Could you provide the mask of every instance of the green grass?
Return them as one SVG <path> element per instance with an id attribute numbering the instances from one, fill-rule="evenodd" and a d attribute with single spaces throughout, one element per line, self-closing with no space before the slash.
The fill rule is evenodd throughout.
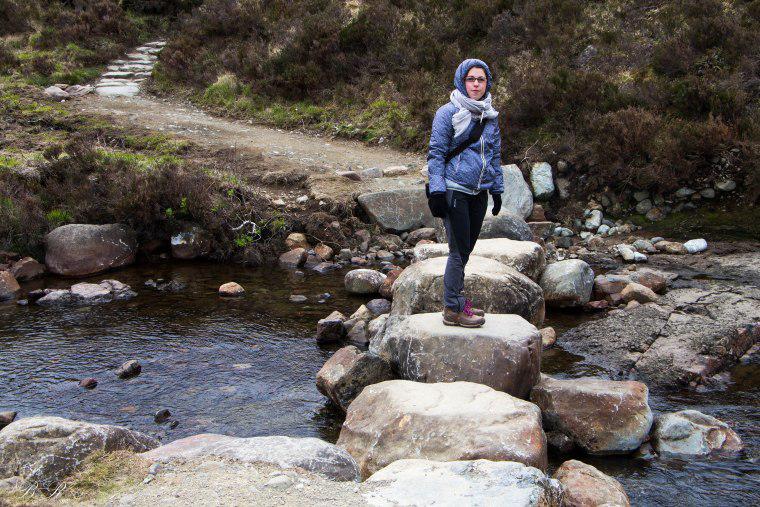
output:
<path id="1" fill-rule="evenodd" d="M 164 155 L 180 155 L 186 153 L 189 148 L 189 142 L 182 140 L 178 140 L 172 139 L 166 135 L 157 133 L 143 136 L 129 135 L 125 137 L 125 148 L 141 151 L 150 151 L 157 154 Z"/>
<path id="2" fill-rule="evenodd" d="M 169 164 L 178 165 L 182 164 L 182 159 L 174 155 L 149 155 L 116 150 L 112 151 L 108 151 L 103 149 L 98 149 L 96 152 L 101 162 L 105 164 L 122 163 L 141 171 L 151 171 L 160 166 Z"/>
<path id="3" fill-rule="evenodd" d="M 9 155 L 0 155 L 0 171 L 11 170 L 21 166 L 21 161 L 17 158 L 13 157 Z"/>

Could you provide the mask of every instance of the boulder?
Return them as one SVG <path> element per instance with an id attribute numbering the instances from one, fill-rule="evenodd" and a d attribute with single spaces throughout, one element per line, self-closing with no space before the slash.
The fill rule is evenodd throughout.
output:
<path id="1" fill-rule="evenodd" d="M 742 450 L 743 446 L 741 439 L 727 424 L 713 417 L 694 410 L 684 410 L 677 412 L 660 415 L 656 420 L 653 433 L 653 442 L 655 450 L 660 454 L 666 456 L 684 457 L 691 456 L 705 456 L 713 454 L 734 454 Z"/>
<path id="2" fill-rule="evenodd" d="M 50 86 L 44 89 L 44 94 L 51 98 L 55 100 L 64 100 L 70 98 L 69 93 L 57 86 Z"/>
<path id="3" fill-rule="evenodd" d="M 45 266 L 31 257 L 24 257 L 13 264 L 10 270 L 11 274 L 19 281 L 30 281 L 43 275 L 45 271 Z"/>
<path id="4" fill-rule="evenodd" d="M 139 375 L 141 371 L 141 364 L 136 360 L 129 360 L 121 365 L 115 372 L 116 376 L 122 379 L 127 379 Z"/>
<path id="5" fill-rule="evenodd" d="M 707 250 L 708 246 L 706 240 L 701 238 L 699 239 L 694 239 L 684 242 L 683 246 L 687 251 L 688 253 L 693 254 L 702 252 Z"/>
<path id="6" fill-rule="evenodd" d="M 493 216 L 489 211 L 487 212 L 479 235 L 479 239 L 505 238 L 520 241 L 531 241 L 533 238 L 533 233 L 530 227 L 522 217 L 508 211 L 502 210 L 497 216 Z M 437 234 L 438 243 L 447 243 L 447 235 L 442 220 L 437 220 L 435 225 Z"/>
<path id="7" fill-rule="evenodd" d="M 20 290 L 20 286 L 14 276 L 7 270 L 5 271 L 0 271 L 0 301 L 14 299 Z"/>
<path id="8" fill-rule="evenodd" d="M 384 298 L 389 299 L 393 299 L 393 285 L 397 278 L 400 276 L 404 269 L 397 266 L 387 273 L 386 278 L 378 290 L 379 294 Z"/>
<path id="9" fill-rule="evenodd" d="M 362 194 L 356 199 L 373 222 L 378 223 L 383 229 L 399 232 L 433 226 L 434 220 L 428 208 L 426 195 L 424 187 L 402 188 Z"/>
<path id="10" fill-rule="evenodd" d="M 370 351 L 387 360 L 402 379 L 428 383 L 466 381 L 485 385 L 519 398 L 526 398 L 539 378 L 542 345 L 539 331 L 520 316 L 505 314 L 488 315 L 484 325 L 479 328 L 466 328 L 444 325 L 440 313 L 425 313 L 406 316 L 395 316 L 388 318 L 383 335 L 371 342 Z"/>
<path id="11" fill-rule="evenodd" d="M 557 481 L 545 476 L 540 470 L 515 462 L 507 461 L 498 462 L 483 460 L 440 462 L 421 459 L 401 459 L 376 472 L 365 481 L 365 485 L 370 486 L 364 496 L 370 505 L 463 505 L 482 506 L 499 504 L 514 507 L 560 507 L 561 489 Z"/>
<path id="12" fill-rule="evenodd" d="M 556 262 L 547 266 L 540 279 L 539 283 L 543 291 L 546 304 L 558 307 L 566 307 L 581 306 L 589 302 L 594 284 L 594 272 L 586 262 L 579 259 L 569 259 Z"/>
<path id="13" fill-rule="evenodd" d="M 290 249 L 302 248 L 308 250 L 310 247 L 308 240 L 305 234 L 301 233 L 294 233 L 289 234 L 285 240 L 285 245 Z"/>
<path id="14" fill-rule="evenodd" d="M 49 271 L 55 274 L 74 277 L 89 275 L 128 265 L 134 262 L 137 246 L 136 235 L 125 226 L 120 224 L 95 225 L 87 224 L 68 224 L 55 229 L 45 236 L 45 263 Z"/>
<path id="15" fill-rule="evenodd" d="M 344 327 L 344 322 L 346 318 L 343 314 L 338 311 L 334 311 L 325 318 L 318 321 L 317 328 L 317 343 L 323 344 L 326 343 L 331 343 L 340 341 L 345 337 L 346 331 Z"/>
<path id="16" fill-rule="evenodd" d="M 263 463 L 286 469 L 300 468 L 336 481 L 357 481 L 359 478 L 357 465 L 353 458 L 343 449 L 316 438 L 295 438 L 284 436 L 272 436 L 244 438 L 215 434 L 200 434 L 177 440 L 142 454 L 145 459 L 165 463 L 169 463 L 175 460 L 184 460 L 211 456 L 231 459 L 247 463 Z"/>
<path id="17" fill-rule="evenodd" d="M 492 259 L 472 255 L 465 269 L 464 292 L 473 302 L 474 307 L 482 308 L 488 313 L 520 315 L 534 325 L 541 325 L 544 317 L 544 302 L 542 289 L 536 283 L 512 268 Z M 405 269 L 393 285 L 393 301 L 391 314 L 401 315 L 443 311 L 443 277 L 447 257 L 437 257 L 415 263 Z"/>
<path id="18" fill-rule="evenodd" d="M 436 240 L 436 229 L 433 227 L 424 227 L 410 232 L 406 239 L 406 243 L 410 245 L 415 245 L 421 240 Z"/>
<path id="19" fill-rule="evenodd" d="M 630 502 L 622 485 L 615 479 L 603 473 L 596 468 L 592 466 L 576 460 L 564 461 L 552 477 L 560 482 L 563 490 L 562 507 L 630 507 Z"/>
<path id="20" fill-rule="evenodd" d="M 533 190 L 534 197 L 539 200 L 547 200 L 552 197 L 555 189 L 551 166 L 545 162 L 539 162 L 532 165 L 530 177 Z"/>
<path id="21" fill-rule="evenodd" d="M 96 424 L 44 416 L 19 419 L 0 430 L 0 480 L 19 475 L 25 481 L 27 486 L 48 494 L 52 493 L 60 482 L 77 469 L 90 454 L 100 451 L 109 452 L 120 450 L 143 452 L 156 447 L 159 443 L 151 437 L 124 427 Z"/>
<path id="22" fill-rule="evenodd" d="M 359 351 L 356 346 L 347 346 L 336 351 L 317 373 L 316 382 L 317 389 L 326 396 L 338 407 L 345 412 L 350 404 L 366 386 L 396 378 L 389 363 L 373 354 Z"/>
<path id="23" fill-rule="evenodd" d="M 591 210 L 589 215 L 586 219 L 584 223 L 584 228 L 589 231 L 596 231 L 601 225 L 603 216 L 601 210 Z"/>
<path id="24" fill-rule="evenodd" d="M 132 290 L 131 287 L 116 280 L 104 280 L 97 284 L 84 282 L 72 285 L 69 290 L 61 289 L 43 289 L 44 295 L 36 300 L 36 304 L 41 305 L 73 304 L 84 305 L 96 304 L 127 300 L 134 297 L 138 294 Z"/>
<path id="25" fill-rule="evenodd" d="M 428 384 L 401 380 L 391 380 L 366 387 L 349 406 L 337 445 L 347 450 L 357 460 L 363 479 L 398 459 L 415 458 L 446 461 L 485 459 L 496 461 L 515 461 L 544 470 L 547 465 L 546 442 L 541 425 L 541 412 L 535 405 L 482 385 L 466 382 Z"/>
<path id="26" fill-rule="evenodd" d="M 245 295 L 245 290 L 242 286 L 235 282 L 228 282 L 221 285 L 218 290 L 218 294 L 223 297 L 239 297 Z"/>
<path id="27" fill-rule="evenodd" d="M 303 248 L 295 248 L 280 255 L 278 262 L 279 262 L 280 267 L 287 269 L 294 269 L 299 267 L 304 264 L 308 256 L 307 251 Z"/>
<path id="28" fill-rule="evenodd" d="M 333 248 L 323 243 L 319 243 L 314 249 L 316 255 L 321 259 L 325 261 L 328 261 L 332 259 L 334 255 L 334 251 Z"/>
<path id="29" fill-rule="evenodd" d="M 15 420 L 17 412 L 13 411 L 6 411 L 4 412 L 0 412 L 0 430 L 6 426 Z"/>
<path id="30" fill-rule="evenodd" d="M 540 329 L 542 344 L 542 348 L 545 349 L 552 347 L 556 342 L 556 330 L 552 327 L 548 327 Z"/>
<path id="31" fill-rule="evenodd" d="M 504 182 L 504 187 L 505 191 L 502 195 L 502 210 L 519 216 L 525 219 L 533 212 L 533 196 L 529 187 L 517 165 L 511 164 L 501 166 Z"/>
<path id="32" fill-rule="evenodd" d="M 171 237 L 171 249 L 172 257 L 177 259 L 188 260 L 207 257 L 211 253 L 212 243 L 212 239 L 208 232 L 197 226 L 192 226 L 187 230 L 181 231 Z"/>
<path id="33" fill-rule="evenodd" d="M 481 239 L 476 242 L 472 255 L 493 259 L 513 268 L 533 280 L 538 280 L 546 264 L 544 249 L 539 245 L 531 241 L 517 241 L 504 238 L 496 239 Z M 448 256 L 449 250 L 448 244 L 427 244 L 414 247 L 414 262 L 422 261 L 430 258 Z"/>
<path id="34" fill-rule="evenodd" d="M 352 294 L 376 294 L 387 276 L 379 271 L 368 269 L 355 269 L 347 273 L 344 277 L 344 285 L 346 290 Z"/>
<path id="35" fill-rule="evenodd" d="M 372 313 L 372 318 L 385 314 L 389 313 L 391 308 L 391 301 L 381 298 L 371 300 L 365 304 L 366 308 Z"/>
<path id="36" fill-rule="evenodd" d="M 624 454 L 636 450 L 648 436 L 652 425 L 653 417 L 648 401 L 648 388 L 643 383 L 632 381 L 611 381 L 594 378 L 582 378 L 563 380 L 542 376 L 541 380 L 533 389 L 530 395 L 530 400 L 541 408 L 545 429 L 562 432 L 572 438 L 576 445 L 591 454 Z"/>

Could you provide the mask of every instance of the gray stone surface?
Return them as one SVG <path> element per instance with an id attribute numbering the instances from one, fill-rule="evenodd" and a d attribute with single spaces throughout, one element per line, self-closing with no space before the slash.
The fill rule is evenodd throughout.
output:
<path id="1" fill-rule="evenodd" d="M 166 463 L 176 459 L 185 459 L 212 456 L 222 457 L 244 462 L 272 464 L 281 468 L 300 468 L 337 481 L 355 481 L 359 478 L 357 464 L 347 452 L 336 446 L 315 438 L 295 438 L 283 436 L 273 436 L 244 438 L 215 434 L 200 434 L 178 440 L 141 454 L 147 459 Z"/>
<path id="2" fill-rule="evenodd" d="M 364 194 L 360 195 L 357 199 L 359 203 L 371 220 L 387 230 L 398 232 L 433 226 L 434 220 L 428 208 L 424 187 L 416 187 L 414 188 L 402 188 Z"/>
<path id="3" fill-rule="evenodd" d="M 579 259 L 568 259 L 549 264 L 545 269 L 540 279 L 539 283 L 543 291 L 546 304 L 550 306 L 564 307 L 581 306 L 589 301 L 594 283 L 594 272 L 586 262 Z"/>
<path id="4" fill-rule="evenodd" d="M 630 502 L 622 485 L 615 479 L 603 473 L 591 465 L 575 460 L 564 461 L 552 477 L 560 482 L 563 490 L 562 505 L 568 507 L 590 507 L 594 506 L 605 507 L 630 507 Z"/>
<path id="5" fill-rule="evenodd" d="M 55 229 L 45 236 L 45 263 L 50 273 L 67 276 L 84 276 L 98 273 L 114 268 L 125 266 L 134 262 L 137 246 L 136 235 L 125 226 L 120 224 L 95 225 L 87 224 L 68 224 Z"/>
<path id="6" fill-rule="evenodd" d="M 502 207 L 503 211 L 512 213 L 525 219 L 532 213 L 533 207 L 533 195 L 519 168 L 515 164 L 501 165 L 504 181 L 504 192 L 502 195 Z"/>
<path id="7" fill-rule="evenodd" d="M 390 317 L 381 336 L 371 342 L 370 351 L 388 361 L 403 379 L 426 383 L 464 381 L 478 383 L 523 399 L 527 397 L 532 387 L 539 380 L 542 345 L 541 335 L 536 327 L 517 315 L 492 314 L 487 316 L 485 324 L 479 328 L 466 328 L 444 325 L 440 312 Z"/>
<path id="8" fill-rule="evenodd" d="M 376 294 L 387 276 L 379 271 L 368 269 L 356 269 L 346 273 L 344 277 L 344 285 L 346 290 L 352 294 Z"/>
<path id="9" fill-rule="evenodd" d="M 395 505 L 420 506 L 432 505 L 449 507 L 505 505 L 512 507 L 560 507 L 561 488 L 556 480 L 550 479 L 539 470 L 516 462 L 507 461 L 497 462 L 486 460 L 439 462 L 419 459 L 405 459 L 396 461 L 376 472 L 364 482 L 365 486 L 376 486 L 363 495 L 369 504 L 387 506 Z"/>
<path id="10" fill-rule="evenodd" d="M 371 353 L 361 352 L 356 346 L 347 346 L 336 351 L 317 373 L 316 384 L 319 391 L 332 400 L 335 405 L 344 411 L 366 386 L 396 378 L 389 362 Z"/>
<path id="11" fill-rule="evenodd" d="M 489 210 L 486 214 L 479 236 L 479 240 L 483 239 L 504 238 L 521 241 L 531 241 L 533 238 L 533 232 L 523 218 L 511 212 L 502 210 L 497 216 L 493 216 Z M 438 243 L 447 243 L 447 237 L 444 225 L 442 220 L 436 220 L 436 228 Z"/>
<path id="12" fill-rule="evenodd" d="M 534 196 L 537 200 L 548 200 L 553 194 L 555 189 L 551 166 L 545 162 L 537 162 L 532 165 L 530 177 Z"/>
<path id="13" fill-rule="evenodd" d="M 20 286 L 14 276 L 8 271 L 0 271 L 0 301 L 14 299 L 20 290 Z"/>
<path id="14" fill-rule="evenodd" d="M 684 410 L 679 412 L 663 414 L 657 418 L 653 433 L 653 441 L 654 447 L 659 454 L 666 456 L 684 457 L 693 456 L 697 457 L 715 454 L 734 454 L 739 452 L 743 447 L 741 439 L 728 425 L 712 416 L 707 415 L 695 410 Z"/>

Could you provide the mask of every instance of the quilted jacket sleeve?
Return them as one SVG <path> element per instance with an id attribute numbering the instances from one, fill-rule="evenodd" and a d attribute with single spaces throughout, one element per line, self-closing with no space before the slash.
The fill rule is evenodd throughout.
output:
<path id="1" fill-rule="evenodd" d="M 494 120 L 495 125 L 493 142 L 494 152 L 491 162 L 495 176 L 494 182 L 490 190 L 490 194 L 499 194 L 504 192 L 503 172 L 501 169 L 501 136 L 498 118 Z"/>
<path id="2" fill-rule="evenodd" d="M 451 142 L 453 137 L 452 112 L 444 106 L 438 109 L 434 117 L 428 153 L 427 157 L 430 192 L 446 192 L 446 185 L 444 175 L 445 167 L 446 163 L 445 158 L 449 151 Z"/>

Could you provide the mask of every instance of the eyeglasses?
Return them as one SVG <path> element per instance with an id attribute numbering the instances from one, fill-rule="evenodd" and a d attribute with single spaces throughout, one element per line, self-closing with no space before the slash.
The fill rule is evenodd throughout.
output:
<path id="1" fill-rule="evenodd" d="M 484 77 L 475 77 L 469 76 L 471 77 L 466 77 L 465 80 L 466 82 L 471 84 L 476 82 L 476 81 L 481 84 L 485 83 L 488 80 Z"/>

